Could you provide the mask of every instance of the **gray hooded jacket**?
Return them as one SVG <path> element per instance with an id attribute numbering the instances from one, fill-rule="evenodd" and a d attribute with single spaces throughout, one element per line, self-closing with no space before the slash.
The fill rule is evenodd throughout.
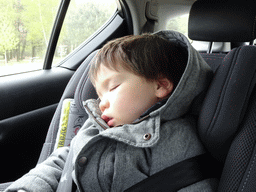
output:
<path id="1" fill-rule="evenodd" d="M 186 37 L 178 32 L 168 31 L 161 31 L 156 34 L 168 40 L 176 43 L 186 48 L 188 52 L 188 62 L 184 73 L 178 85 L 175 90 L 164 105 L 134 123 L 111 128 L 100 118 L 100 112 L 97 100 L 87 100 L 84 104 L 89 117 L 77 135 L 72 141 L 70 149 L 66 147 L 55 150 L 51 156 L 9 187 L 7 191 L 15 191 L 22 188 L 26 191 L 56 191 L 59 183 L 66 181 L 67 174 L 63 170 L 68 154 L 72 154 L 72 165 L 67 166 L 71 169 L 73 179 L 77 186 L 79 191 L 122 191 L 158 172 L 170 166 L 189 158 L 205 153 L 204 147 L 202 146 L 196 133 L 196 121 L 193 116 L 188 114 L 190 110 L 192 102 L 201 92 L 207 88 L 209 81 L 212 76 L 211 69 L 205 62 L 200 55 L 190 44 Z M 214 191 L 216 187 L 215 180 L 209 179 L 197 183 L 182 189 L 179 191 Z"/>

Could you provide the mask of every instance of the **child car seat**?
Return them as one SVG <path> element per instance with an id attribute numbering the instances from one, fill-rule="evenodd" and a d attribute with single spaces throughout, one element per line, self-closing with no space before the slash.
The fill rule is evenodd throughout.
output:
<path id="1" fill-rule="evenodd" d="M 256 118 L 255 97 L 256 92 L 255 83 L 256 79 L 255 75 L 256 61 L 256 47 L 252 46 L 245 46 L 234 49 L 222 59 L 223 55 L 213 54 L 202 55 L 208 63 L 215 70 L 215 74 L 210 86 L 201 110 L 198 123 L 198 132 L 204 144 L 208 150 L 215 158 L 224 163 L 224 166 L 219 186 L 219 191 L 256 191 L 256 177 L 255 154 L 256 128 L 255 130 Z M 204 1 L 198 1 L 194 3 L 190 11 L 189 26 L 189 37 L 194 40 L 224 42 L 252 42 L 255 38 L 255 1 L 236 2 L 228 1 L 215 1 L 208 0 Z"/>
<path id="2" fill-rule="evenodd" d="M 78 113 L 79 114 L 76 115 L 84 117 L 80 119 L 80 124 L 82 125 L 88 117 L 88 116 L 84 109 L 81 102 L 90 98 L 96 98 L 98 97 L 96 93 L 94 88 L 90 82 L 88 78 L 89 64 L 94 56 L 96 55 L 97 51 L 96 51 L 92 53 L 91 53 L 80 66 L 74 74 L 70 80 L 65 90 L 58 106 L 54 115 L 47 134 L 46 140 L 43 146 L 38 163 L 42 162 L 53 152 L 55 145 L 58 131 L 60 124 L 61 114 L 61 110 L 63 102 L 66 99 L 74 99 Z"/>

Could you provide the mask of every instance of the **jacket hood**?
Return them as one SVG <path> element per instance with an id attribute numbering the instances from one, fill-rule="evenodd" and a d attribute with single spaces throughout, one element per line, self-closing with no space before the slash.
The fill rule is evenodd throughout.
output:
<path id="1" fill-rule="evenodd" d="M 199 53 L 195 50 L 186 37 L 182 34 L 178 32 L 172 31 L 159 31 L 154 34 L 157 35 L 186 49 L 188 53 L 187 65 L 183 74 L 176 88 L 167 101 L 166 104 L 151 113 L 150 112 L 150 116 L 155 116 L 160 113 L 161 119 L 164 120 L 170 120 L 178 118 L 182 116 L 188 112 L 193 101 L 198 99 L 200 94 L 207 88 L 211 79 L 213 75 L 212 71 L 210 67 L 203 59 Z"/>
<path id="2" fill-rule="evenodd" d="M 149 110 L 151 111 L 148 116 L 154 117 L 159 116 L 161 120 L 165 121 L 169 121 L 180 117 L 186 114 L 190 110 L 194 113 L 198 113 L 197 108 L 201 106 L 204 91 L 207 90 L 208 87 L 213 75 L 212 71 L 210 67 L 204 60 L 201 56 L 193 47 L 185 36 L 179 32 L 166 30 L 153 33 L 171 42 L 176 44 L 186 50 L 188 55 L 187 64 L 183 74 L 177 86 L 171 95 L 168 99 L 165 104 L 155 110 Z M 94 117 L 98 117 L 97 120 L 104 127 L 108 127 L 104 121 L 100 117 L 101 112 L 98 108 L 98 101 L 87 100 L 84 105 L 87 111 L 92 111 Z M 199 105 L 195 107 L 190 107 L 194 103 Z M 92 102 L 92 104 L 88 103 Z M 142 120 L 146 118 L 142 118 Z"/>
<path id="3" fill-rule="evenodd" d="M 154 33 L 169 41 L 174 42 L 186 49 L 188 53 L 188 59 L 186 68 L 177 86 L 164 105 L 154 110 L 134 123 L 126 124 L 109 129 L 109 127 L 101 117 L 101 113 L 99 107 L 99 101 L 94 99 L 89 99 L 83 103 L 86 111 L 89 115 L 89 119 L 81 129 L 80 131 L 85 131 L 87 136 L 92 134 L 92 129 L 97 128 L 101 136 L 117 140 L 136 147 L 150 147 L 154 145 L 159 141 L 160 135 L 160 130 L 169 132 L 163 134 L 170 134 L 170 130 L 176 127 L 182 128 L 184 124 L 180 122 L 184 118 L 179 118 L 188 113 L 194 107 L 193 103 L 202 103 L 201 97 L 208 86 L 212 76 L 212 72 L 211 69 L 201 56 L 190 44 L 186 37 L 180 33 L 172 31 L 163 31 Z M 150 140 L 143 138 L 146 132 L 151 134 Z M 84 128 L 88 127 L 92 121 L 93 126 L 87 130 Z M 160 123 L 165 121 L 169 123 Z"/>

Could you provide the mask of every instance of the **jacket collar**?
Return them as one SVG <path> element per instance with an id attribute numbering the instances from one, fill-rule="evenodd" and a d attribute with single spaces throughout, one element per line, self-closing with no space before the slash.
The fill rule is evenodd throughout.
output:
<path id="1" fill-rule="evenodd" d="M 132 145 L 136 147 L 149 147 L 157 143 L 159 138 L 160 122 L 160 116 L 151 117 L 149 114 L 147 114 L 133 123 L 110 128 L 101 117 L 101 114 L 98 103 L 98 100 L 90 99 L 84 102 L 84 106 L 86 110 L 89 115 L 89 119 L 93 124 L 99 131 L 99 135 L 123 142 L 127 144 Z"/>

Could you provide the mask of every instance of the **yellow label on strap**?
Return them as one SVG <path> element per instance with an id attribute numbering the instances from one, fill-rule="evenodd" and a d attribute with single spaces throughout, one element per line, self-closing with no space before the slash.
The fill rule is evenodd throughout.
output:
<path id="1" fill-rule="evenodd" d="M 64 100 L 65 103 L 63 104 L 62 115 L 61 124 L 61 128 L 59 138 L 58 144 L 57 148 L 63 147 L 65 143 L 65 141 L 67 129 L 69 116 L 70 106 L 71 101 L 69 100 Z"/>

